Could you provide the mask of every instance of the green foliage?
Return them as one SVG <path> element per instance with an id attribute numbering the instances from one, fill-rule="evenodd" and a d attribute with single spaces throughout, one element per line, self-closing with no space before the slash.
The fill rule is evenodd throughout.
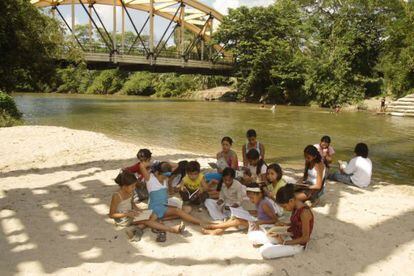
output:
<path id="1" fill-rule="evenodd" d="M 179 75 L 171 73 L 167 74 L 162 74 L 158 76 L 155 88 L 157 96 L 164 97 L 177 97 L 188 91 L 192 91 L 200 89 L 202 86 L 202 82 L 201 77 L 195 77 L 192 75 Z"/>
<path id="2" fill-rule="evenodd" d="M 154 84 L 155 75 L 148 72 L 137 72 L 130 75 L 130 76 L 126 82 L 125 82 L 121 91 L 122 94 L 133 95 L 148 96 L 154 94 L 155 91 Z"/>
<path id="3" fill-rule="evenodd" d="M 0 89 L 7 91 L 15 90 L 18 84 L 23 84 L 23 86 L 35 88 L 39 82 L 47 82 L 54 76 L 55 68 L 53 60 L 61 49 L 63 41 L 62 33 L 57 22 L 47 16 L 42 14 L 28 0 L 5 0 L 0 2 Z"/>
<path id="4" fill-rule="evenodd" d="M 94 71 L 87 70 L 85 63 L 82 63 L 76 66 L 71 65 L 65 68 L 57 70 L 58 81 L 58 85 L 56 91 L 60 93 L 86 93 L 88 88 L 92 85 L 94 79 L 98 74 L 98 72 Z"/>
<path id="5" fill-rule="evenodd" d="M 1 91 L 0 92 L 0 111 L 6 113 L 15 119 L 19 119 L 21 118 L 21 114 L 18 110 L 13 98 L 9 95 Z"/>
<path id="6" fill-rule="evenodd" d="M 88 88 L 86 92 L 90 94 L 113 94 L 121 90 L 124 80 L 124 74 L 117 69 L 112 69 L 110 70 L 104 70 L 99 73 L 94 79 L 92 83 Z"/>

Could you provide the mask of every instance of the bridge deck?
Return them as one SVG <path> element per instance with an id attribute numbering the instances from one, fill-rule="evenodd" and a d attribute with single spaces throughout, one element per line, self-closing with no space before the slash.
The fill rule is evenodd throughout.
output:
<path id="1" fill-rule="evenodd" d="M 231 75 L 233 68 L 232 64 L 215 63 L 205 60 L 206 61 L 198 60 L 191 60 L 185 61 L 178 58 L 158 57 L 157 59 L 152 61 L 144 56 L 128 55 L 119 54 L 111 56 L 107 53 L 84 53 L 85 59 L 90 69 L 119 68 L 124 70 L 133 71 L 146 70 L 156 72 L 175 72 L 191 74 L 200 73 L 198 74 L 219 75 Z"/>

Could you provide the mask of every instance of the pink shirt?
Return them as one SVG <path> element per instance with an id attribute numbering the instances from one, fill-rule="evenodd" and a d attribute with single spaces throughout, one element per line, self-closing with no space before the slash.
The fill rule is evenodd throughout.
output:
<path id="1" fill-rule="evenodd" d="M 324 153 L 322 152 L 325 150 L 320 147 L 320 144 L 315 144 L 314 146 L 317 148 L 322 157 L 324 157 Z M 333 156 L 331 155 L 335 154 L 335 152 L 332 146 L 329 146 L 327 150 L 330 156 Z"/>

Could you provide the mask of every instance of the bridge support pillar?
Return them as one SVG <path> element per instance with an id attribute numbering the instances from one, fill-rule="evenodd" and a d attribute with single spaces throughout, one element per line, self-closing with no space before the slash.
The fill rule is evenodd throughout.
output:
<path id="1" fill-rule="evenodd" d="M 117 42 L 116 38 L 117 28 L 117 11 L 116 13 L 117 5 L 117 0 L 113 0 L 113 31 L 112 35 L 113 51 L 115 55 L 117 51 Z"/>

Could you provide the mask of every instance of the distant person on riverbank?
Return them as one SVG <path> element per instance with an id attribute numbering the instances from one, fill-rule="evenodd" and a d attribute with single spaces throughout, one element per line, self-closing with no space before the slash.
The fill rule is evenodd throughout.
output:
<path id="1" fill-rule="evenodd" d="M 299 200 L 305 201 L 310 200 L 313 204 L 317 201 L 323 191 L 325 181 L 326 167 L 318 150 L 314 145 L 308 145 L 304 150 L 305 166 L 303 180 L 301 184 L 297 184 L 298 188 L 297 187 L 296 195 Z"/>
<path id="2" fill-rule="evenodd" d="M 259 183 L 266 182 L 266 176 L 267 166 L 263 159 L 260 158 L 259 152 L 255 149 L 251 149 L 247 152 L 246 156 L 247 160 L 247 165 L 244 171 L 243 178 L 243 184 L 246 185 L 253 183 Z"/>
<path id="3" fill-rule="evenodd" d="M 183 225 L 179 225 L 172 227 L 166 226 L 156 221 L 157 218 L 155 214 L 150 214 L 143 220 L 137 220 L 144 210 L 140 210 L 135 204 L 133 200 L 133 193 L 135 186 L 138 181 L 135 175 L 127 171 L 123 171 L 116 177 L 115 181 L 120 187 L 118 191 L 113 194 L 110 206 L 109 217 L 113 219 L 117 225 L 127 227 L 126 232 L 128 236 L 131 240 L 139 241 L 143 233 L 142 229 L 146 226 L 154 229 L 174 233 L 179 233 L 184 230 Z"/>
<path id="4" fill-rule="evenodd" d="M 199 205 L 203 203 L 206 198 L 208 198 L 208 191 L 213 190 L 209 188 L 206 182 L 204 174 L 201 171 L 200 164 L 196 161 L 189 161 L 186 167 L 186 174 L 183 178 L 181 182 L 178 186 L 179 190 L 179 194 L 184 202 L 188 202 L 192 204 Z"/>
<path id="5" fill-rule="evenodd" d="M 230 211 L 229 207 L 236 208 L 240 208 L 243 200 L 244 195 L 244 191 L 243 187 L 241 183 L 234 178 L 236 173 L 234 169 L 227 167 L 223 172 L 222 179 L 217 188 L 217 190 L 219 193 L 219 199 L 217 200 L 210 198 L 205 200 L 205 205 L 209 213 L 213 220 L 224 220 L 230 217 Z"/>
<path id="6" fill-rule="evenodd" d="M 364 143 L 358 143 L 355 147 L 354 152 L 356 156 L 347 164 L 344 162 L 340 162 L 340 171 L 333 174 L 329 176 L 330 180 L 341 182 L 345 184 L 359 186 L 357 187 L 364 188 L 370 184 L 372 175 L 372 163 L 368 156 L 368 146 Z"/>
<path id="7" fill-rule="evenodd" d="M 275 104 L 271 107 L 271 111 L 274 113 L 276 110 L 276 104 Z"/>
<path id="8" fill-rule="evenodd" d="M 269 231 L 268 234 L 272 241 L 263 245 L 259 250 L 264 259 L 271 259 L 295 255 L 303 251 L 310 240 L 314 224 L 314 217 L 311 209 L 307 206 L 295 196 L 295 188 L 291 183 L 279 189 L 276 198 L 276 203 L 284 208 L 284 210 L 291 212 L 290 223 L 277 223 L 277 225 L 289 227 L 284 234 Z"/>
<path id="9" fill-rule="evenodd" d="M 258 141 L 257 140 L 257 134 L 255 130 L 253 129 L 249 129 L 246 133 L 247 143 L 242 146 L 243 162 L 244 166 L 248 166 L 248 161 L 246 156 L 249 150 L 252 149 L 256 149 L 260 155 L 260 159 L 264 160 L 265 156 L 265 148 L 263 144 Z"/>
<path id="10" fill-rule="evenodd" d="M 385 112 L 386 108 L 386 100 L 384 96 L 381 100 L 380 105 L 380 112 Z"/>
<path id="11" fill-rule="evenodd" d="M 331 164 L 333 159 L 333 155 L 335 154 L 335 151 L 331 145 L 331 139 L 330 137 L 325 135 L 325 136 L 322 137 L 319 144 L 316 144 L 314 145 L 318 150 L 324 162 L 327 167 Z"/>

